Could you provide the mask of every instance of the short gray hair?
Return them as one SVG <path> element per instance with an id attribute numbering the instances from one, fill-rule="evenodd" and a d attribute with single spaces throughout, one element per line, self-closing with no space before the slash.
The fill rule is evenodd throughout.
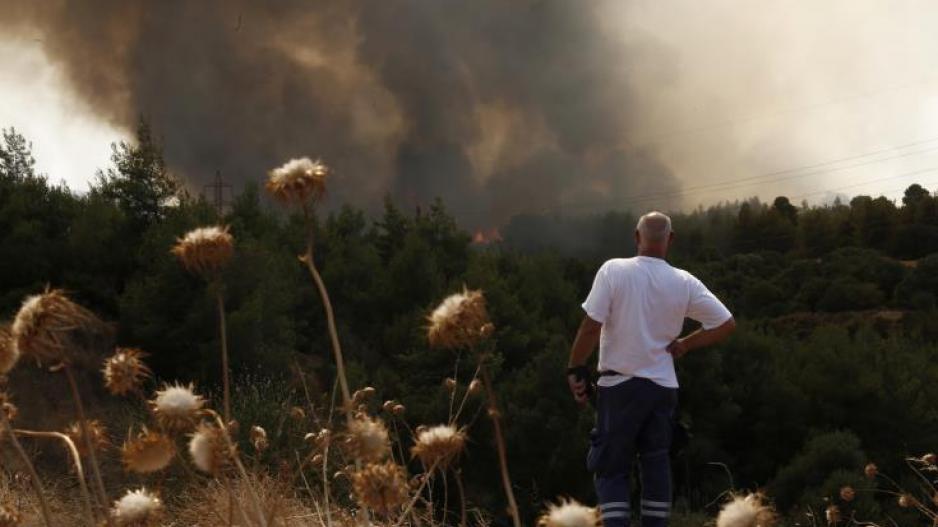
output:
<path id="1" fill-rule="evenodd" d="M 672 231 L 670 217 L 660 212 L 654 211 L 641 216 L 635 229 L 639 232 L 642 239 L 654 243 L 659 243 L 667 241 Z"/>

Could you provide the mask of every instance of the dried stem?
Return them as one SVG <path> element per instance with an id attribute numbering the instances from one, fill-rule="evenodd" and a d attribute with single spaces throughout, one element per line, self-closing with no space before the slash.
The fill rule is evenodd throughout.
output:
<path id="1" fill-rule="evenodd" d="M 16 436 L 5 411 L 0 407 L 0 420 L 2 423 L 4 432 L 9 435 L 11 442 L 25 466 L 29 474 L 31 483 L 36 494 L 39 504 L 40 514 L 46 527 L 52 527 L 51 516 L 49 509 L 39 477 L 31 461 Z"/>
<path id="2" fill-rule="evenodd" d="M 108 502 L 107 493 L 105 489 L 95 451 L 87 425 L 86 416 L 79 392 L 78 387 L 70 366 L 66 363 L 63 368 L 69 383 L 74 401 L 85 448 L 88 450 L 88 455 L 91 465 L 97 492 L 99 493 L 100 507 L 105 507 Z M 101 511 L 105 518 L 106 522 L 109 527 L 112 523 L 111 519 L 106 510 Z"/>
<path id="3" fill-rule="evenodd" d="M 238 456 L 236 448 L 229 435 L 228 428 L 219 415 L 209 409 L 208 413 L 213 416 L 217 425 L 221 428 L 223 438 L 224 438 L 229 456 L 234 463 L 247 487 L 256 512 L 259 518 L 262 523 L 262 527 L 266 527 L 267 523 L 265 517 L 260 498 L 255 489 L 243 464 Z"/>
<path id="4" fill-rule="evenodd" d="M 219 324 L 219 331 L 221 347 L 222 371 L 223 393 L 223 414 L 226 425 L 231 422 L 230 389 L 230 380 L 226 324 L 223 294 L 220 279 L 217 279 L 215 283 L 216 295 L 216 302 Z M 229 492 L 228 515 L 228 524 L 233 526 L 235 501 L 233 493 Z"/>
<path id="5" fill-rule="evenodd" d="M 304 216 L 306 220 L 308 231 L 307 245 L 305 253 L 298 258 L 305 264 L 316 286 L 324 306 L 327 318 L 328 329 L 336 363 L 337 373 L 343 398 L 343 405 L 348 420 L 352 419 L 352 399 L 346 375 L 343 356 L 337 333 L 333 308 L 326 287 L 314 262 L 314 242 L 310 211 L 308 205 L 304 205 Z"/>
<path id="6" fill-rule="evenodd" d="M 226 322 L 223 295 L 220 281 L 216 283 L 216 301 L 219 320 L 219 328 L 221 347 L 223 391 L 223 414 L 226 423 L 230 422 L 231 418 L 230 385 L 230 378 L 227 339 Z"/>
<path id="7" fill-rule="evenodd" d="M 499 411 L 497 405 L 497 400 L 492 386 L 490 377 L 486 368 L 482 365 L 481 372 L 484 387 L 488 396 L 489 408 L 489 414 L 493 424 L 502 480 L 507 499 L 509 503 L 509 510 L 512 516 L 513 523 L 514 527 L 521 527 L 520 516 L 511 483 L 507 462 L 507 457 L 504 438 L 501 427 Z"/>
<path id="8" fill-rule="evenodd" d="M 455 424 L 458 420 L 463 411 L 468 400 L 471 394 L 469 387 L 472 381 L 476 380 L 479 376 L 482 366 L 481 361 L 480 363 L 469 382 L 469 383 L 456 412 L 452 417 L 449 424 Z"/>
<path id="9" fill-rule="evenodd" d="M 79 453 L 74 443 L 70 437 L 65 434 L 57 432 L 51 432 L 35 431 L 16 429 L 14 431 L 16 435 L 27 437 L 59 439 L 64 442 L 72 458 L 78 478 L 85 505 L 85 513 L 87 517 L 89 527 L 94 527 L 97 523 L 93 512 L 95 504 L 92 499 L 85 480 L 84 472 Z"/>
<path id="10" fill-rule="evenodd" d="M 454 474 L 460 499 L 460 527 L 466 527 L 467 523 L 467 509 L 465 493 L 462 478 L 462 473 L 460 469 L 456 469 Z"/>
<path id="11" fill-rule="evenodd" d="M 435 461 L 425 473 L 421 479 L 421 483 L 420 484 L 414 493 L 414 495 L 400 516 L 397 522 L 394 523 L 393 527 L 400 527 L 407 516 L 419 500 L 423 490 L 429 482 L 433 473 L 439 463 Z"/>

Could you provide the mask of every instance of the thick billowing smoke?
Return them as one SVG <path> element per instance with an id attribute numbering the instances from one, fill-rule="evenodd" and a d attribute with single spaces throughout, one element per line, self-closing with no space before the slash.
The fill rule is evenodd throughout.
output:
<path id="1" fill-rule="evenodd" d="M 495 226 L 514 213 L 553 211 L 580 213 L 625 207 L 624 197 L 653 192 L 673 192 L 677 182 L 652 150 L 632 146 L 629 115 L 635 110 L 635 79 L 629 79 L 626 43 L 603 23 L 607 4 L 572 0 L 398 0 L 276 0 L 220 0 L 180 1 L 110 0 L 58 1 L 0 0 L 2 31 L 41 36 L 44 51 L 65 70 L 75 90 L 106 118 L 130 129 L 139 115 L 147 117 L 164 141 L 168 164 L 197 190 L 218 170 L 236 184 L 261 179 L 267 170 L 294 155 L 318 155 L 336 169 L 331 200 L 373 207 L 387 194 L 406 207 L 428 203 L 439 195 L 467 226 Z"/>
<path id="2" fill-rule="evenodd" d="M 373 209 L 387 193 L 404 206 L 425 205 L 439 195 L 468 227 L 493 227 L 517 213 L 560 213 L 565 216 L 616 209 L 680 208 L 759 195 L 768 200 L 783 192 L 796 202 L 831 191 L 880 192 L 913 182 L 902 174 L 934 166 L 935 143 L 886 164 L 856 155 L 938 137 L 938 75 L 938 8 L 927 2 L 748 0 L 213 0 L 0 0 L 0 29 L 4 38 L 39 39 L 48 57 L 62 67 L 76 92 L 105 118 L 128 129 L 144 114 L 164 138 L 168 162 L 199 191 L 218 168 L 235 184 L 261 179 L 266 170 L 295 155 L 318 155 L 335 168 L 331 204 L 348 202 Z M 788 169 L 854 156 L 857 168 L 798 173 Z M 918 180 L 930 188 L 938 187 L 938 168 Z M 753 176 L 786 170 L 783 182 Z M 862 183 L 894 178 L 873 188 Z"/>

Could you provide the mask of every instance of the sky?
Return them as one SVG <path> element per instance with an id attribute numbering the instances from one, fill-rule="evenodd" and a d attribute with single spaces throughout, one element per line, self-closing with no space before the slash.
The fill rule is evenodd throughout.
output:
<path id="1" fill-rule="evenodd" d="M 390 12 L 374 2 L 340 1 L 318 11 L 306 3 L 284 2 L 274 9 L 256 1 L 208 2 L 176 14 L 165 7 L 111 10 L 114 20 L 97 20 L 97 14 L 26 8 L 7 25 L 0 21 L 0 127 L 14 127 L 33 142 L 39 170 L 81 192 L 99 169 L 107 166 L 111 143 L 125 138 L 137 114 L 151 115 L 158 133 L 166 136 L 169 166 L 198 189 L 226 155 L 239 155 L 235 166 L 249 167 L 236 183 L 262 176 L 263 170 L 292 155 L 325 153 L 342 168 L 336 199 L 377 201 L 387 191 L 406 203 L 438 193 L 456 204 L 456 213 L 473 221 L 528 211 L 596 212 L 601 207 L 682 209 L 757 196 L 767 200 L 784 193 L 795 202 L 821 203 L 837 195 L 882 194 L 895 199 L 913 181 L 938 190 L 938 21 L 938 3 L 928 1 L 842 0 L 597 0 L 588 10 L 566 0 L 518 1 L 527 10 L 515 13 L 497 2 L 475 2 L 475 12 L 411 1 Z M 283 123 L 293 116 L 322 118 L 324 124 Z M 126 65 L 126 50 L 155 66 Z M 288 99 L 306 93 L 312 102 L 305 106 Z M 105 44 L 116 50 L 113 57 L 101 56 Z M 155 24 L 194 20 L 160 28 Z"/>
<path id="2" fill-rule="evenodd" d="M 125 130 L 100 118 L 71 88 L 59 68 L 52 64 L 44 53 L 40 42 L 21 39 L 0 40 L 0 101 L 0 127 L 5 129 L 14 128 L 32 142 L 37 169 L 55 183 L 64 182 L 69 188 L 79 192 L 86 191 L 97 170 L 109 166 L 111 152 L 110 143 L 129 138 Z"/>

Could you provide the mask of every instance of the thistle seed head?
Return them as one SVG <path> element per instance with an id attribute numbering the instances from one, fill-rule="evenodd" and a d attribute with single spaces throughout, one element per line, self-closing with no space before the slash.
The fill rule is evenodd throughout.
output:
<path id="1" fill-rule="evenodd" d="M 112 356 L 105 360 L 102 371 L 105 379 L 105 386 L 111 394 L 119 396 L 139 391 L 144 381 L 153 374 L 142 359 L 147 356 L 143 351 L 135 348 L 117 348 Z"/>
<path id="2" fill-rule="evenodd" d="M 597 527 L 601 524 L 599 514 L 596 508 L 588 507 L 572 499 L 564 499 L 556 504 L 548 504 L 548 508 L 539 518 L 537 523 L 538 527 Z"/>
<path id="3" fill-rule="evenodd" d="M 845 502 L 851 502 L 855 499 L 856 493 L 852 486 L 847 485 L 841 488 L 839 492 L 840 498 Z"/>
<path id="4" fill-rule="evenodd" d="M 87 429 L 92 447 L 97 451 L 102 451 L 106 449 L 110 446 L 110 442 L 106 428 L 99 420 L 87 420 L 84 427 Z M 81 422 L 73 422 L 68 426 L 64 432 L 72 441 L 81 455 L 87 455 L 89 454 L 82 430 Z"/>
<path id="5" fill-rule="evenodd" d="M 249 438 L 252 445 L 257 452 L 264 452 L 269 446 L 267 435 L 265 429 L 259 426 L 253 425 L 250 431 Z"/>
<path id="6" fill-rule="evenodd" d="M 21 516 L 13 504 L 0 505 L 0 527 L 18 527 L 21 523 Z"/>
<path id="7" fill-rule="evenodd" d="M 354 493 L 359 503 L 383 516 L 387 516 L 402 506 L 407 500 L 409 496 L 409 487 L 405 470 L 399 465 L 391 461 L 383 463 L 369 463 L 359 470 L 351 472 L 351 480 Z"/>
<path id="8" fill-rule="evenodd" d="M 217 426 L 201 422 L 190 437 L 188 448 L 191 457 L 196 467 L 201 471 L 209 474 L 216 475 L 229 466 L 229 462 L 231 455 L 224 435 L 226 432 Z"/>
<path id="9" fill-rule="evenodd" d="M 302 407 L 298 406 L 293 406 L 290 410 L 290 417 L 293 421 L 298 423 L 304 421 L 306 417 L 305 411 Z"/>
<path id="10" fill-rule="evenodd" d="M 167 436 L 159 432 L 150 431 L 144 426 L 141 431 L 135 435 L 131 433 L 131 437 L 124 443 L 121 449 L 121 457 L 126 470 L 132 472 L 144 474 L 158 471 L 163 469 L 169 465 L 176 453 L 175 443 Z"/>
<path id="11" fill-rule="evenodd" d="M 171 252 L 177 256 L 183 265 L 188 271 L 205 276 L 211 276 L 220 271 L 226 265 L 233 255 L 233 238 L 229 232 L 227 226 L 212 226 L 194 229 L 178 239 Z"/>
<path id="12" fill-rule="evenodd" d="M 268 173 L 267 189 L 274 198 L 287 205 L 303 205 L 311 200 L 314 202 L 319 200 L 325 195 L 326 181 L 330 173 L 329 168 L 319 160 L 314 161 L 305 157 L 297 159 L 292 159 L 280 167 L 272 170 Z"/>
<path id="13" fill-rule="evenodd" d="M 178 384 L 172 385 L 165 384 L 163 388 L 155 393 L 154 399 L 148 402 L 150 409 L 158 423 L 165 429 L 172 432 L 184 432 L 192 429 L 200 417 L 200 413 L 205 403 L 205 399 L 194 393 L 192 384 L 185 386 Z"/>
<path id="14" fill-rule="evenodd" d="M 132 491 L 127 491 L 125 495 L 114 502 L 110 515 L 117 525 L 121 527 L 148 527 L 157 525 L 163 511 L 163 506 L 160 499 L 154 494 L 149 492 L 144 488 Z"/>
<path id="15" fill-rule="evenodd" d="M 8 421 L 13 422 L 16 418 L 18 414 L 18 409 L 14 403 L 13 404 L 10 397 L 7 392 L 0 392 L 0 411 L 3 411 Z"/>
<path id="16" fill-rule="evenodd" d="M 6 375 L 16 364 L 20 356 L 19 350 L 15 344 L 12 334 L 11 329 L 8 325 L 0 325 L 0 375 Z"/>
<path id="17" fill-rule="evenodd" d="M 390 453 L 390 441 L 388 431 L 383 421 L 377 418 L 361 415 L 350 421 L 347 432 L 346 443 L 349 453 L 352 457 L 367 462 L 380 462 Z"/>
<path id="18" fill-rule="evenodd" d="M 746 495 L 734 495 L 722 508 L 717 518 L 717 527 L 773 527 L 777 521 L 777 516 L 773 508 L 766 503 L 764 496 L 755 493 Z"/>
<path id="19" fill-rule="evenodd" d="M 468 348 L 473 346 L 483 339 L 490 332 L 488 328 L 489 320 L 485 305 L 485 300 L 481 291 L 464 289 L 463 293 L 456 293 L 446 298 L 428 317 L 429 325 L 427 329 L 428 339 L 432 347 L 449 348 Z"/>
<path id="20" fill-rule="evenodd" d="M 451 425 L 440 425 L 421 430 L 417 435 L 414 446 L 410 449 L 413 456 L 419 458 L 425 467 L 435 466 L 439 468 L 445 468 L 461 454 L 465 447 L 466 437 L 464 432 Z"/>
<path id="21" fill-rule="evenodd" d="M 11 330 L 11 337 L 18 354 L 35 359 L 39 364 L 67 362 L 70 358 L 69 352 L 74 342 L 74 338 L 77 334 L 87 331 L 100 324 L 97 318 L 89 311 L 71 301 L 62 290 L 48 290 L 44 293 L 27 297 L 15 318 Z"/>

